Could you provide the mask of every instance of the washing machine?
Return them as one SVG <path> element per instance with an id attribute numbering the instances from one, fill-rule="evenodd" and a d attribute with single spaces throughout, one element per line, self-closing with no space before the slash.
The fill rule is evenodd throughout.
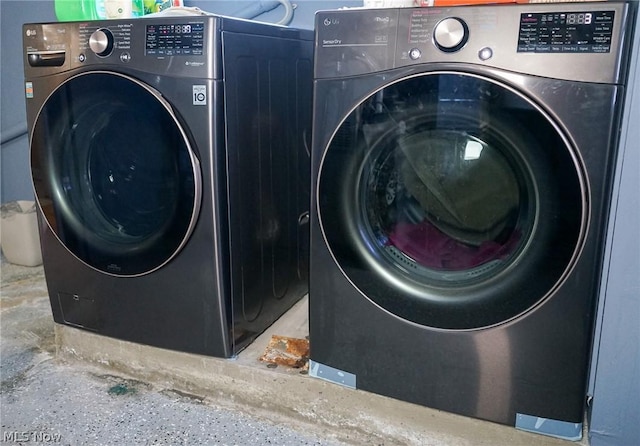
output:
<path id="1" fill-rule="evenodd" d="M 612 170 L 626 80 L 631 26 L 636 14 L 632 4 L 621 2 L 596 2 L 326 11 L 316 14 L 312 164 L 310 303 L 311 376 L 433 408 L 566 438 L 580 438 L 585 405 L 587 372 Z"/>
<path id="2" fill-rule="evenodd" d="M 107 336 L 163 348 L 218 357 L 234 356 L 308 291 L 308 261 L 309 151 L 313 32 L 216 16 L 189 16 L 82 22 L 27 24 L 23 27 L 25 86 L 33 183 L 39 209 L 40 234 L 45 274 L 54 321 Z"/>

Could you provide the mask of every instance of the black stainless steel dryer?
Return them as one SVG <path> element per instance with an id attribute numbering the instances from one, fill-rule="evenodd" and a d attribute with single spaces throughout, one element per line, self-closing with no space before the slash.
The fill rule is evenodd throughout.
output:
<path id="1" fill-rule="evenodd" d="M 55 321 L 121 339 L 182 351 L 224 357 L 233 356 L 307 292 L 308 229 L 298 223 L 308 210 L 309 156 L 304 143 L 311 126 L 311 92 L 313 36 L 311 32 L 213 16 L 183 17 L 40 24 L 28 24 L 23 27 L 27 114 L 30 132 L 33 183 L 40 210 L 41 240 L 45 273 Z"/>
<path id="2" fill-rule="evenodd" d="M 310 309 L 311 375 L 354 387 L 444 410 L 568 438 L 580 438 L 585 403 L 587 371 L 605 221 L 625 81 L 630 26 L 635 13 L 627 3 L 512 5 L 442 8 L 328 11 L 317 13 L 313 120 Z"/>

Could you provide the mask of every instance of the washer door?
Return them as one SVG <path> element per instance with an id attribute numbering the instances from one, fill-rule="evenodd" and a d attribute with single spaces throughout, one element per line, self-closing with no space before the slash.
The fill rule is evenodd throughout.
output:
<path id="1" fill-rule="evenodd" d="M 318 216 L 325 241 L 342 272 L 361 293 L 380 307 L 404 319 L 426 326 L 443 329 L 465 330 L 497 325 L 523 314 L 551 295 L 570 271 L 582 245 L 586 228 L 587 205 L 584 172 L 573 148 L 552 120 L 537 105 L 504 84 L 474 75 L 440 72 L 419 75 L 390 84 L 362 101 L 340 125 L 326 149 L 319 172 L 317 196 Z"/>
<path id="2" fill-rule="evenodd" d="M 156 91 L 132 78 L 112 73 L 94 72 L 79 75 L 69 79 L 57 88 L 45 102 L 35 121 L 31 143 L 31 164 L 36 197 L 50 228 L 64 246 L 81 261 L 102 272 L 120 276 L 136 276 L 155 270 L 169 261 L 185 244 L 194 226 L 199 209 L 201 194 L 200 167 L 185 134 L 170 107 Z"/>

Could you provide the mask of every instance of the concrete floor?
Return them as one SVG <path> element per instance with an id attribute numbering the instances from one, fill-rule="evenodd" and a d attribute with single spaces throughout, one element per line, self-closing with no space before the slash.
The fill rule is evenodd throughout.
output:
<path id="1" fill-rule="evenodd" d="M 299 370 L 285 367 L 270 368 L 259 360 L 273 334 L 302 338 L 308 333 L 307 300 L 303 299 L 235 359 L 228 360 L 181 353 L 116 340 L 53 323 L 42 269 L 15 266 L 2 259 L 2 283 L 0 305 L 0 348 L 2 442 L 20 444 L 59 443 L 73 445 L 121 444 L 318 445 L 398 445 L 549 446 L 586 445 L 589 441 L 574 443 L 520 431 L 513 428 L 450 414 L 356 390 L 348 389 L 310 377 Z"/>

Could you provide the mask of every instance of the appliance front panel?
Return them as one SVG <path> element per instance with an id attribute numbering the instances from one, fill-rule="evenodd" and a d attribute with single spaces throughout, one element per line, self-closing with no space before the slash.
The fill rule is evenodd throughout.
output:
<path id="1" fill-rule="evenodd" d="M 606 218 L 624 82 L 629 22 L 633 19 L 624 3 L 604 3 L 345 11 L 331 11 L 318 13 L 312 167 L 310 318 L 311 361 L 343 372 L 357 388 L 444 410 L 525 428 L 522 420 L 538 419 L 541 431 L 556 423 L 580 430 L 585 408 L 586 382 Z M 514 245 L 497 243 L 508 250 L 476 269 L 472 264 L 454 265 L 471 258 L 443 247 L 482 247 L 469 236 L 477 231 L 451 224 L 453 215 L 477 220 L 485 216 L 513 215 L 515 223 L 504 234 L 523 234 Z M 566 57 L 552 52 L 552 46 L 543 41 L 543 17 L 567 38 Z M 472 166 L 486 154 L 493 160 L 478 171 L 494 172 L 488 176 L 503 186 L 476 202 L 492 181 L 475 181 Z M 613 29 L 573 21 L 610 18 L 613 10 Z M 438 23 L 457 16 L 465 23 L 446 21 L 454 36 L 448 41 Z M 513 214 L 494 208 L 508 203 L 516 204 Z M 587 51 L 574 51 L 575 40 L 584 40 Z M 489 134 L 501 135 L 508 144 L 496 144 Z M 522 313 L 509 312 L 512 305 L 524 305 Z M 422 227 L 414 221 L 427 222 L 439 231 Z M 475 201 L 480 207 L 458 212 Z"/>

